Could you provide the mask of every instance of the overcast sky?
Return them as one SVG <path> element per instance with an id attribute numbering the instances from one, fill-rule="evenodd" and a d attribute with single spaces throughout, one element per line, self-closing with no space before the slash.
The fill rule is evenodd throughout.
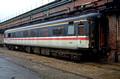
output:
<path id="1" fill-rule="evenodd" d="M 18 15 L 26 12 L 31 10 L 32 9 L 36 8 L 43 5 L 49 3 L 47 2 L 51 2 L 55 0 L 0 0 L 0 22 L 7 20 Z"/>

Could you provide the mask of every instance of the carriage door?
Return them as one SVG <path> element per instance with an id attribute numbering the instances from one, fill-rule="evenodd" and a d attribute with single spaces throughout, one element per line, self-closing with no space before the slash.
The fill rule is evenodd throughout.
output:
<path id="1" fill-rule="evenodd" d="M 74 44 L 76 44 L 76 40 L 72 40 L 77 37 L 74 35 L 75 33 L 74 29 L 75 30 L 74 22 L 69 22 L 68 29 L 68 34 L 69 38 L 71 38 L 71 41 L 70 39 L 68 41 L 67 39 L 67 44 L 69 48 L 74 49 L 76 49 L 76 45 Z"/>
<path id="2" fill-rule="evenodd" d="M 99 44 L 100 48 L 107 48 L 108 44 L 108 22 L 107 18 L 103 17 L 105 18 L 101 18 L 100 22 L 100 26 L 99 27 L 100 29 L 99 32 L 100 30 L 99 34 L 100 46 Z M 104 19 L 104 20 L 103 21 L 103 19 Z"/>
<path id="3" fill-rule="evenodd" d="M 88 28 L 88 22 L 87 21 L 83 21 L 79 23 L 78 26 L 78 31 L 77 42 L 78 48 L 88 48 L 89 47 L 89 43 L 88 45 L 89 42 L 88 37 L 88 31 L 89 33 Z"/>

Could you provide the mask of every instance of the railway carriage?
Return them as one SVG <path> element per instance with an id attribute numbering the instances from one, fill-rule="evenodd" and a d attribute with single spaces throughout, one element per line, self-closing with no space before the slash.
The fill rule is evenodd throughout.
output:
<path id="1" fill-rule="evenodd" d="M 90 14 L 85 14 L 67 18 L 52 21 L 36 24 L 27 26 L 11 29 L 5 31 L 4 36 L 4 42 L 9 49 L 25 49 L 25 50 L 29 48 L 30 52 L 33 52 L 33 49 L 36 47 L 40 49 L 39 51 L 43 54 L 45 55 L 60 56 L 64 56 L 72 58 L 79 58 L 81 54 L 80 52 L 85 53 L 85 51 L 90 51 L 94 53 L 98 53 L 99 52 L 103 55 L 108 48 L 108 22 L 106 17 L 99 13 L 88 13 Z"/>

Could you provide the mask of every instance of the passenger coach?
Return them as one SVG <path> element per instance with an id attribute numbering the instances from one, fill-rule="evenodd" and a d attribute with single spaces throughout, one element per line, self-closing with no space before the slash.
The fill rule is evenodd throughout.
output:
<path id="1" fill-rule="evenodd" d="M 94 53 L 98 53 L 98 52 L 102 54 L 107 54 L 103 51 L 106 51 L 108 48 L 108 22 L 106 17 L 99 13 L 88 13 L 90 14 L 85 14 L 77 16 L 62 19 L 46 22 L 33 25 L 26 26 L 12 29 L 6 30 L 4 34 L 4 42 L 9 49 L 23 49 L 25 50 L 30 49 L 30 52 L 34 52 L 33 51 L 35 47 L 39 48 L 41 53 L 46 55 L 61 56 L 66 56 L 72 58 L 79 58 L 81 54 L 81 50 L 83 54 L 85 50 L 86 51 L 90 51 Z M 44 53 L 42 52 L 43 50 L 44 52 Z"/>

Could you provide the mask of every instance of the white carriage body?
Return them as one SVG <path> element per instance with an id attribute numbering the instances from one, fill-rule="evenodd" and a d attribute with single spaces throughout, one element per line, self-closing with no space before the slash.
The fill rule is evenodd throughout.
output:
<path id="1" fill-rule="evenodd" d="M 55 48 L 68 49 L 73 49 L 84 48 L 88 48 L 89 46 L 89 41 L 87 36 L 75 37 L 77 36 L 66 36 L 64 37 L 41 37 L 27 38 L 8 38 L 4 39 L 4 43 L 12 45 L 16 45 L 29 46 L 45 47 L 51 48 Z"/>

